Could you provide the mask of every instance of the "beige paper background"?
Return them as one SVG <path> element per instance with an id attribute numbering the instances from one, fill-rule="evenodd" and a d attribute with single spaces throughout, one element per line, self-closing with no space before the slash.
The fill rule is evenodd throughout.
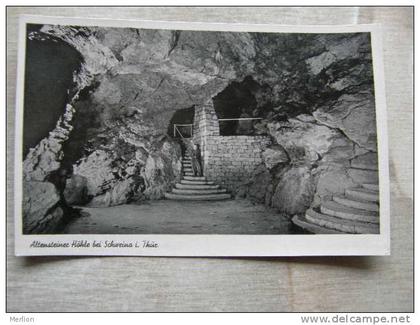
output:
<path id="1" fill-rule="evenodd" d="M 391 311 L 409 312 L 413 310 L 413 208 L 413 122 L 412 78 L 413 24 L 413 8 L 354 8 L 111 8 L 7 8 L 7 66 L 8 180 L 7 311 L 12 312 L 67 311 L 303 311 Z M 384 55 L 388 117 L 390 174 L 391 180 L 391 227 L 392 255 L 388 257 L 323 257 L 301 258 L 152 258 L 130 257 L 66 257 L 18 258 L 13 256 L 13 181 L 14 103 L 15 99 L 18 14 L 53 15 L 75 17 L 85 17 L 221 22 L 296 24 L 338 24 L 383 23 Z"/>

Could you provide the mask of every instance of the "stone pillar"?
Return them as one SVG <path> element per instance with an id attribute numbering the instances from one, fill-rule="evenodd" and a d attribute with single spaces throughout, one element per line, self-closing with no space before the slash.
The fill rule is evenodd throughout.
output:
<path id="1" fill-rule="evenodd" d="M 207 141 L 208 137 L 216 136 L 220 136 L 219 122 L 211 99 L 203 105 L 195 107 L 195 111 L 193 127 L 193 142 L 200 146 L 203 165 L 204 176 L 206 173 L 206 168 L 208 161 L 209 153 L 207 149 Z"/>

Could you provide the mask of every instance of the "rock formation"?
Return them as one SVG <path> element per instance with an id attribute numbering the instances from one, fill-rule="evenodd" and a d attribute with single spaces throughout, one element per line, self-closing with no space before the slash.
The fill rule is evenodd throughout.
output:
<path id="1" fill-rule="evenodd" d="M 272 136 L 273 144 L 263 154 L 264 164 L 257 168 L 254 178 L 241 190 L 241 195 L 276 207 L 279 211 L 292 215 L 303 211 L 334 192 L 341 191 L 352 185 L 354 176 L 348 174 L 346 169 L 351 161 L 362 155 L 376 155 L 376 132 L 370 43 L 369 34 L 285 34 L 181 31 L 91 27 L 57 26 L 45 25 L 29 37 L 34 43 L 48 37 L 65 42 L 75 48 L 83 58 L 80 68 L 74 76 L 73 96 L 54 130 L 28 153 L 24 161 L 25 186 L 35 190 L 25 191 L 25 200 L 30 201 L 34 193 L 50 196 L 43 207 L 24 208 L 27 223 L 32 225 L 32 220 L 45 220 L 53 215 L 52 226 L 59 217 L 59 207 L 67 203 L 73 205 L 108 206 L 146 199 L 160 199 L 180 177 L 182 152 L 180 144 L 166 134 L 172 116 L 178 110 L 200 105 L 215 97 L 233 82 L 242 82 L 246 77 L 252 78 L 255 85 L 252 90 L 256 105 L 254 114 L 264 117 L 256 127 Z M 49 185 L 50 175 L 62 170 L 68 171 L 64 187 Z"/>

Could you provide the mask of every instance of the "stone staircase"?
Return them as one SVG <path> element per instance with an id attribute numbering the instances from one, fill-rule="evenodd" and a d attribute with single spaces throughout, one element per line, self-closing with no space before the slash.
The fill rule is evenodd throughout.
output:
<path id="1" fill-rule="evenodd" d="M 352 162 L 348 172 L 351 177 L 359 182 L 359 186 L 352 188 L 346 189 L 344 195 L 333 195 L 331 200 L 323 201 L 319 208 L 311 208 L 306 211 L 305 216 L 294 216 L 292 220 L 298 226 L 312 233 L 321 234 L 379 234 L 379 190 L 377 165 L 356 160 Z"/>
<path id="2" fill-rule="evenodd" d="M 183 177 L 181 181 L 175 185 L 171 192 L 165 193 L 165 198 L 172 200 L 203 201 L 211 201 L 231 199 L 231 195 L 224 189 L 220 188 L 220 186 L 210 181 L 206 180 L 206 177 L 202 176 L 194 176 L 191 163 L 191 158 L 187 155 L 183 157 L 182 165 L 183 173 Z"/>

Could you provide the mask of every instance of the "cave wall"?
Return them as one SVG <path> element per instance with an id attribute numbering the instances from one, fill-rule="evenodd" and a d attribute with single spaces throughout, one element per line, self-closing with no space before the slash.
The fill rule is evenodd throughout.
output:
<path id="1" fill-rule="evenodd" d="M 264 108 L 271 106 L 261 123 L 271 137 L 274 144 L 263 152 L 264 163 L 254 170 L 254 176 L 236 194 L 269 205 L 290 216 L 302 213 L 310 206 L 318 206 L 322 200 L 331 198 L 332 194 L 344 193 L 345 189 L 366 182 L 378 182 L 377 171 L 359 172 L 354 166 L 355 161 L 364 161 L 364 166 L 377 166 L 376 120 L 370 46 L 370 38 L 368 34 L 354 34 L 352 35 L 314 35 L 301 37 L 297 35 L 289 38 L 277 38 L 267 35 L 258 35 L 257 47 L 265 51 L 257 51 L 256 62 L 265 57 L 264 62 L 255 65 L 259 72 L 253 77 L 262 84 L 269 84 L 272 89 L 268 92 L 262 88 L 254 94 L 257 100 L 257 107 Z M 275 82 L 277 68 L 281 66 L 283 77 Z M 283 41 L 288 45 L 284 52 Z M 267 66 L 271 69 L 259 70 Z"/>
<path id="2" fill-rule="evenodd" d="M 68 204 L 89 204 L 93 206 L 108 206 L 146 199 L 159 199 L 181 175 L 181 145 L 166 134 L 173 114 L 178 110 L 196 106 L 194 127 L 197 131 L 196 122 L 210 107 L 212 99 L 234 82 L 240 82 L 250 76 L 260 86 L 251 88 L 258 116 L 264 117 L 258 127 L 270 136 L 271 145 L 260 154 L 261 162 L 253 171 L 254 176 L 235 193 L 271 205 L 288 214 L 300 213 L 309 206 L 357 181 L 349 169 L 350 163 L 360 155 L 374 162 L 376 155 L 376 129 L 370 42 L 369 33 L 339 34 L 284 34 L 181 31 L 44 25 L 39 34 L 56 37 L 76 49 L 84 60 L 74 79 L 74 94 L 53 131 L 30 150 L 24 161 L 24 178 L 28 181 L 47 182 L 55 172 L 63 171 L 69 177 L 61 193 Z M 193 139 L 201 144 L 203 155 L 208 154 L 205 142 L 199 131 Z"/>
<path id="3" fill-rule="evenodd" d="M 23 148 L 23 155 L 26 156 L 30 148 L 35 147 L 55 126 L 57 121 L 64 112 L 67 104 L 74 94 L 67 92 L 75 86 L 73 80 L 74 74 L 78 72 L 82 59 L 80 53 L 69 44 L 56 37 L 49 37 L 45 35 L 42 42 L 28 37 L 26 41 L 26 55 L 24 95 L 24 106 L 31 108 L 24 111 Z M 43 25 L 32 24 L 27 25 L 27 33 L 38 31 Z M 53 92 L 54 96 L 50 96 Z"/>
<path id="4" fill-rule="evenodd" d="M 363 160 L 365 166 L 377 167 L 376 119 L 369 35 L 359 34 L 349 38 L 343 37 L 324 44 L 324 48 L 319 53 L 304 60 L 305 71 L 301 76 L 307 75 L 308 82 L 302 84 L 306 87 L 314 85 L 319 92 L 317 96 L 306 90 L 295 96 L 312 98 L 313 102 L 307 111 L 298 115 L 290 114 L 285 118 L 278 119 L 274 118 L 267 120 L 267 128 L 275 143 L 282 147 L 276 149 L 279 158 L 277 165 L 265 162 L 266 169 L 263 173 L 268 181 L 265 191 L 271 205 L 289 215 L 304 213 L 309 206 L 318 206 L 322 200 L 330 199 L 333 194 L 344 193 L 345 189 L 366 182 L 378 182 L 378 171 L 361 172 L 354 168 L 354 161 Z M 258 200 L 260 195 L 251 186 L 250 195 Z M 293 104 L 306 102 L 295 97 Z M 288 162 L 285 164 L 283 157 L 287 157 Z M 274 156 L 273 152 L 265 157 Z"/>

